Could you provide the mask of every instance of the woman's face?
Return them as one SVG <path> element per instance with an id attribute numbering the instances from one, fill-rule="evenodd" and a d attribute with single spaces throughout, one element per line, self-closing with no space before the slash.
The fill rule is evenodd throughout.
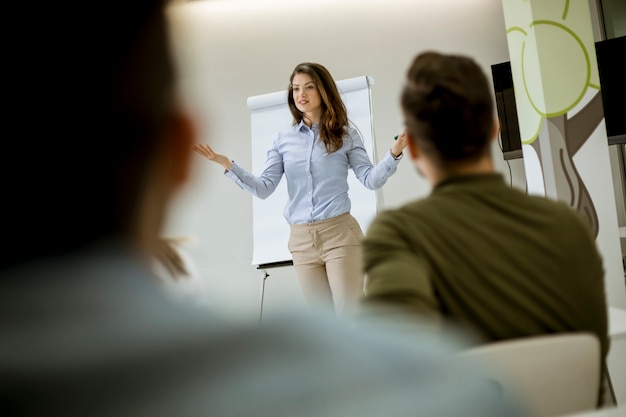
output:
<path id="1" fill-rule="evenodd" d="M 320 113 L 322 101 L 319 91 L 311 76 L 304 73 L 297 73 L 292 80 L 293 99 L 298 110 L 308 115 L 314 115 Z"/>

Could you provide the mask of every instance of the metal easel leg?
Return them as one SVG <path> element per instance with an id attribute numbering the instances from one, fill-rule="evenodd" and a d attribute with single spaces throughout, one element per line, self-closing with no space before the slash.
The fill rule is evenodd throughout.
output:
<path id="1" fill-rule="evenodd" d="M 267 278 L 269 275 L 266 270 L 262 270 L 262 275 L 260 297 L 260 314 L 259 319 L 260 323 L 262 321 L 263 309 L 264 296 L 265 282 Z"/>

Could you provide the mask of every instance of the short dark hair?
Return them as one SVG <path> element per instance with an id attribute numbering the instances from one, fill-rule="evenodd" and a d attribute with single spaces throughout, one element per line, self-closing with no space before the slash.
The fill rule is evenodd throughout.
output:
<path id="1" fill-rule="evenodd" d="M 79 247 L 106 236 L 126 233 L 146 175 L 158 147 L 162 124 L 174 101 L 174 69 L 170 56 L 165 3 L 161 0 L 144 0 L 97 2 L 69 2 L 39 2 L 31 12 L 21 5 L 20 13 L 28 17 L 30 34 L 21 38 L 5 58 L 10 62 L 11 84 L 7 97 L 9 123 L 18 129 L 12 129 L 15 138 L 5 148 L 8 165 L 4 165 L 6 208 L 8 228 L 3 231 L 6 243 L 2 258 L 2 267 L 44 255 L 52 255 Z"/>
<path id="2" fill-rule="evenodd" d="M 489 150 L 495 117 L 493 99 L 487 78 L 480 66 L 471 57 L 427 51 L 417 55 L 407 73 L 407 80 L 401 96 L 401 104 L 408 131 L 426 153 L 442 165 L 478 158 Z"/>

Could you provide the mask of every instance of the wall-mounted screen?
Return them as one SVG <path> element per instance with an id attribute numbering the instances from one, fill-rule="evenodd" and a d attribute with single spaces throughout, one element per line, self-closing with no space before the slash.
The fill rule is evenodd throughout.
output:
<path id="1" fill-rule="evenodd" d="M 503 156 L 505 160 L 514 159 L 523 157 L 520 131 L 517 113 L 510 62 L 491 65 L 497 111 L 500 123 L 500 137 Z"/>
<path id="2" fill-rule="evenodd" d="M 604 110 L 605 122 L 608 140 L 609 144 L 615 144 L 626 143 L 626 65 L 624 59 L 626 56 L 626 36 L 596 42 L 595 44 L 602 99 Z"/>

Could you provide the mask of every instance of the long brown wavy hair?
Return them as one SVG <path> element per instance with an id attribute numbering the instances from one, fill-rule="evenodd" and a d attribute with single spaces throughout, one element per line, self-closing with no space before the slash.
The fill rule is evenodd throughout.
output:
<path id="1" fill-rule="evenodd" d="M 307 74 L 311 77 L 319 92 L 322 100 L 322 112 L 319 125 L 319 129 L 320 137 L 325 146 L 326 150 L 330 153 L 337 151 L 343 144 L 343 138 L 347 133 L 347 129 L 349 122 L 346 106 L 341 98 L 340 94 L 335 82 L 330 73 L 325 67 L 319 64 L 305 62 L 297 65 L 291 74 L 288 89 L 288 102 L 289 108 L 294 119 L 293 125 L 300 123 L 303 119 L 303 113 L 298 110 L 293 99 L 293 79 L 296 74 Z"/>

